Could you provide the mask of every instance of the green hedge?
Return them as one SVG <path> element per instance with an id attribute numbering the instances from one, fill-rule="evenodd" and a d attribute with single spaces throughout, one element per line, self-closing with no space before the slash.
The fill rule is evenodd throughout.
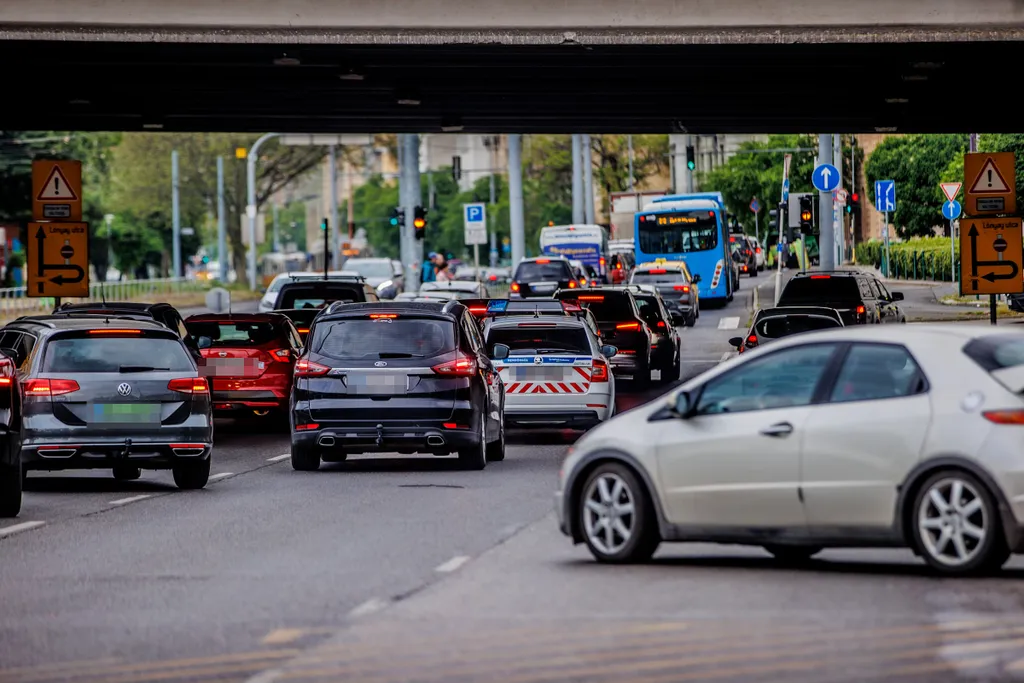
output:
<path id="1" fill-rule="evenodd" d="M 957 244 L 956 253 L 956 262 L 952 263 L 949 238 L 940 237 L 914 238 L 905 242 L 891 242 L 889 248 L 892 261 L 889 276 L 894 278 L 909 279 L 951 281 L 953 267 L 959 268 L 959 249 Z M 879 240 L 871 240 L 856 246 L 856 262 L 861 265 L 871 265 L 884 271 L 885 244 Z"/>

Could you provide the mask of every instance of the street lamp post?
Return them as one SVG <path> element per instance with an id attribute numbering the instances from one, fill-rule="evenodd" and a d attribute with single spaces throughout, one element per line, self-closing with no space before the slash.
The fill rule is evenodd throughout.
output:
<path id="1" fill-rule="evenodd" d="M 280 133 L 267 133 L 260 137 L 249 150 L 247 156 L 247 207 L 249 242 L 248 261 L 249 281 L 250 289 L 255 291 L 257 287 L 256 272 L 256 219 L 257 215 L 256 196 L 256 162 L 258 158 L 258 151 L 262 144 L 270 139 L 280 136 Z"/>

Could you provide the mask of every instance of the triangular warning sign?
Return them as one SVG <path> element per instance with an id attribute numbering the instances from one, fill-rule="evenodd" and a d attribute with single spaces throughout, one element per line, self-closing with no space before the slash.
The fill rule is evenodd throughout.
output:
<path id="1" fill-rule="evenodd" d="M 70 185 L 59 167 L 55 165 L 51 171 L 37 197 L 38 201 L 51 200 L 78 200 L 78 196 L 74 190 Z"/>
<path id="2" fill-rule="evenodd" d="M 959 193 L 963 183 L 955 182 L 939 183 L 944 194 L 949 201 L 953 201 Z"/>
<path id="3" fill-rule="evenodd" d="M 981 171 L 970 189 L 970 194 L 1004 194 L 1010 192 L 1010 188 L 1000 173 L 993 159 L 989 157 L 983 166 Z"/>

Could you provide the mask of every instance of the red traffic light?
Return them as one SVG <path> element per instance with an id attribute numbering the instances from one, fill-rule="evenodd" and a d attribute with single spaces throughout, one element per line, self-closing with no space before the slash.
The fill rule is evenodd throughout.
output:
<path id="1" fill-rule="evenodd" d="M 856 203 L 859 202 L 859 193 L 851 193 L 850 198 L 852 203 Z"/>

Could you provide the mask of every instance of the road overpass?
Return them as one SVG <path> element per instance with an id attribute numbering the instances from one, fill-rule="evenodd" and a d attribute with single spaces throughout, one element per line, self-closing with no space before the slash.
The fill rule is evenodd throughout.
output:
<path id="1" fill-rule="evenodd" d="M 0 5 L 0 57 L 8 67 L 0 126 L 8 129 L 462 132 L 595 132 L 975 131 L 1014 131 L 1019 125 L 1012 86 L 1024 28 L 1024 0 L 633 0 L 393 0 L 373 2 L 350 0 L 223 0 L 219 2 L 144 0 L 4 0 Z"/>

